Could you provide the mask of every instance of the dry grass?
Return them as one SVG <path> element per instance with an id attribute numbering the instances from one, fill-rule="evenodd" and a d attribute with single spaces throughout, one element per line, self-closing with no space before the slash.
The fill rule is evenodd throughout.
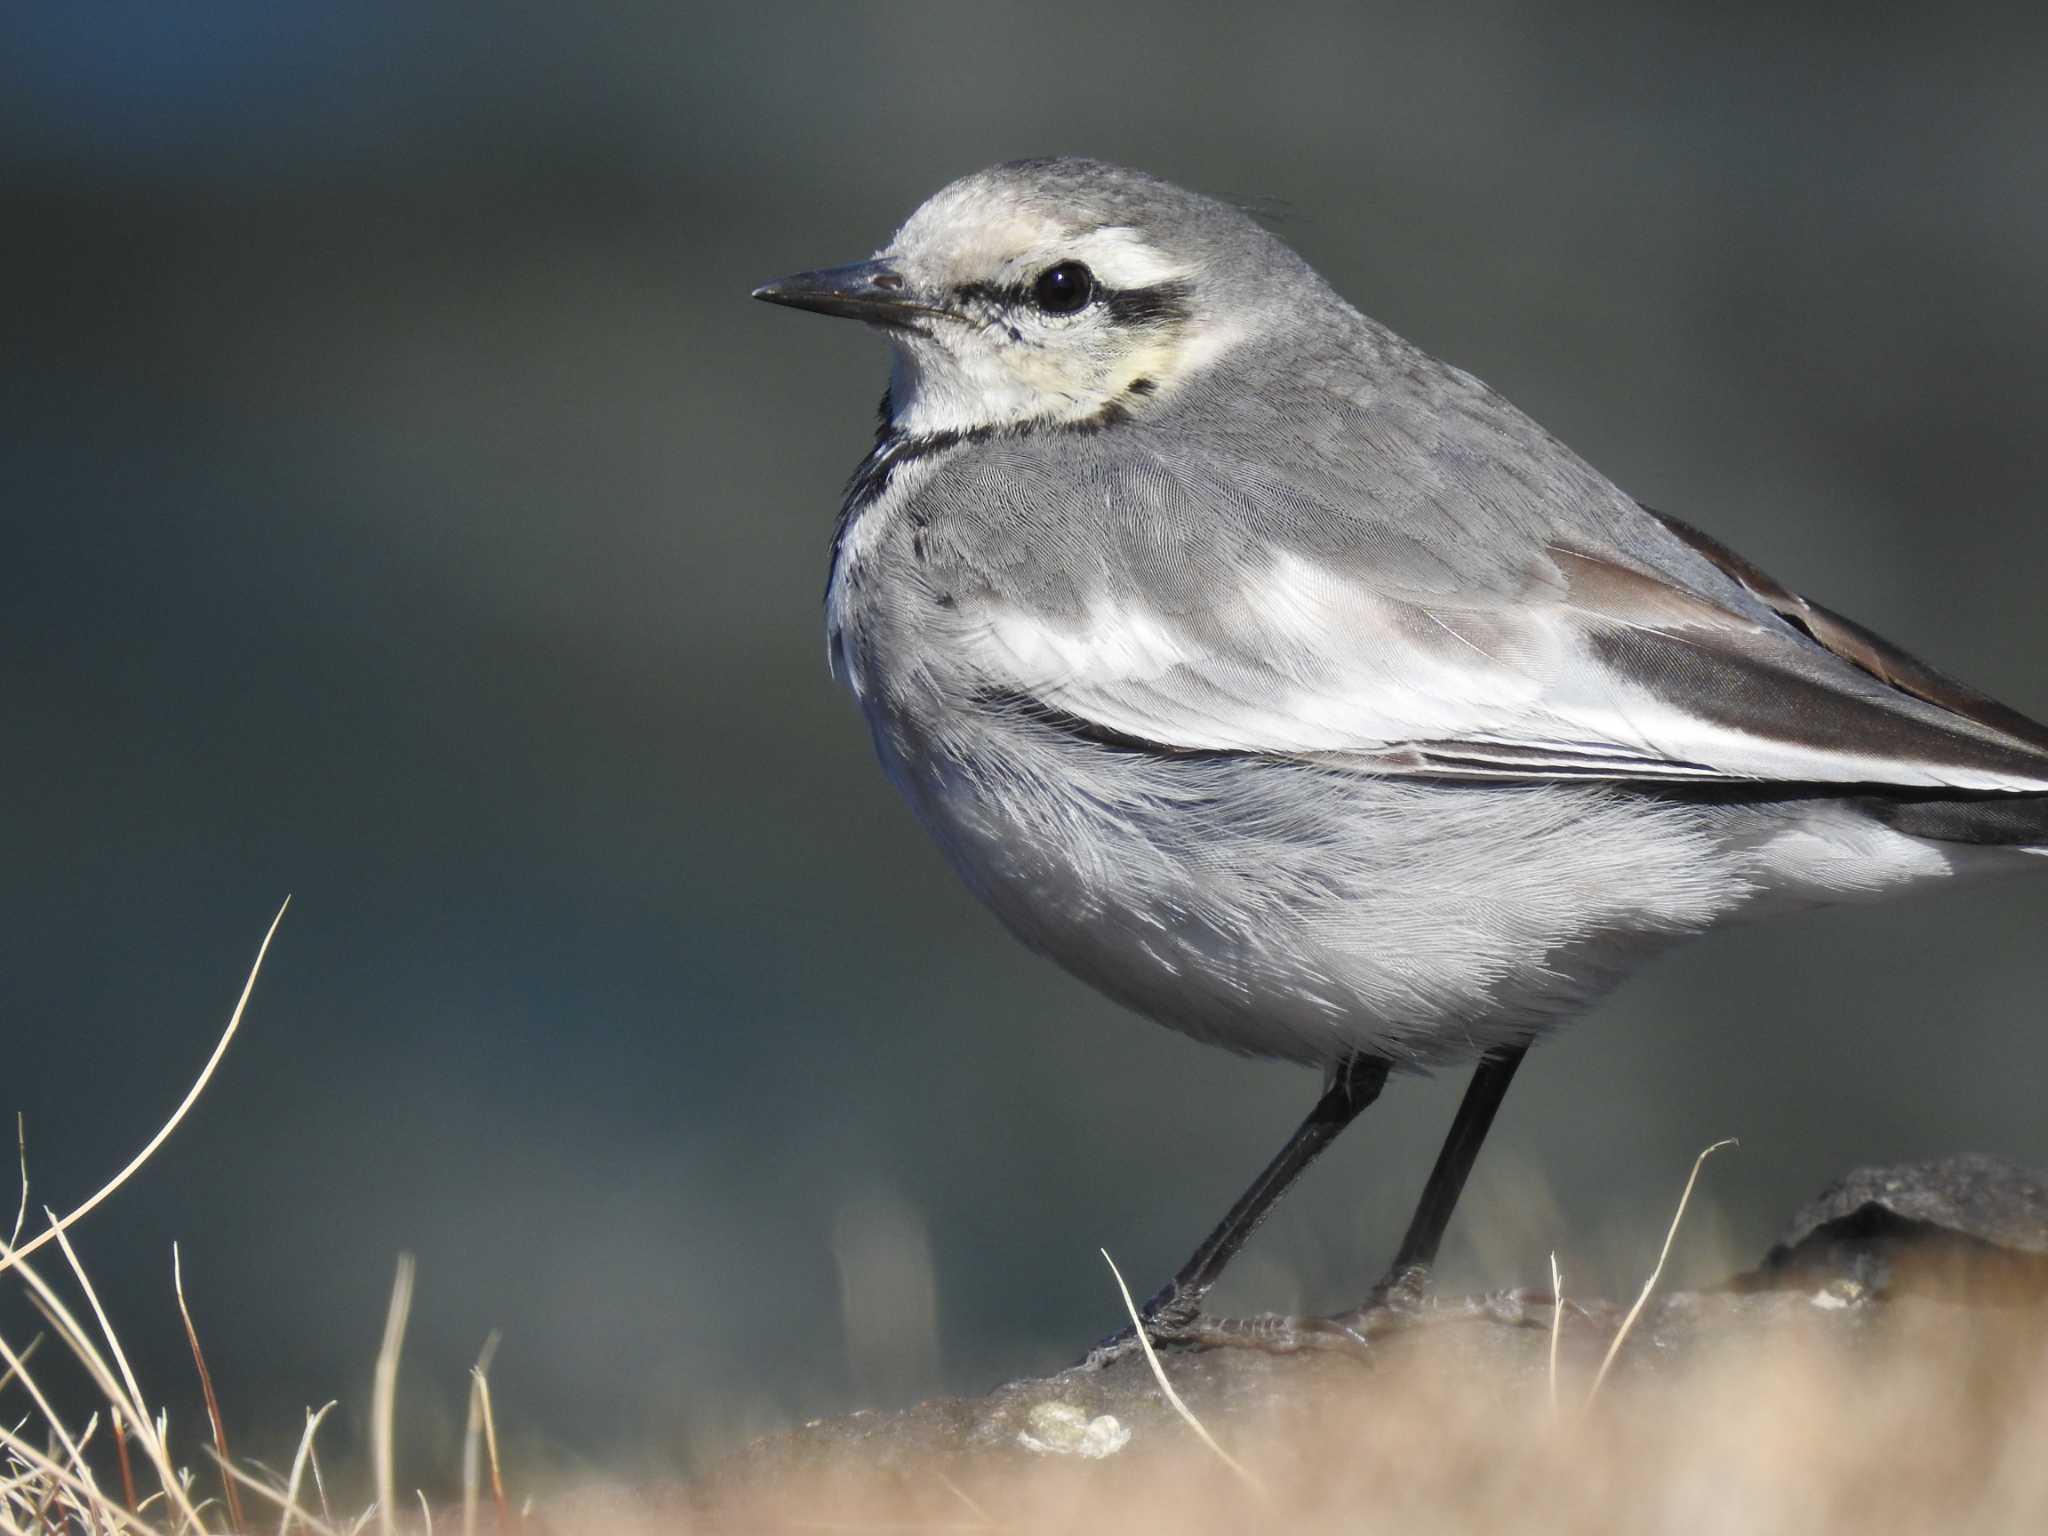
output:
<path id="1" fill-rule="evenodd" d="M 1427 1328 L 1392 1337 L 1369 1365 L 1324 1357 L 1299 1378 L 1300 1390 L 1213 1400 L 1199 1421 L 1173 1390 L 1176 1359 L 1151 1357 L 1161 1390 L 1186 1416 L 1137 1424 L 1125 1448 L 1097 1461 L 1027 1454 L 1012 1438 L 904 1456 L 873 1440 L 846 1453 L 767 1462 L 772 1475 L 732 1475 L 696 1500 L 619 1487 L 552 1499 L 532 1514 L 508 1499 L 488 1379 L 495 1338 L 473 1367 L 461 1471 L 463 1536 L 477 1532 L 487 1476 L 498 1536 L 625 1536 L 698 1530 L 1333 1532 L 1497 1531 L 1544 1532 L 2008 1532 L 2048 1522 L 2048 1308 L 1924 1299 L 1852 1306 L 1788 1303 L 1774 1327 L 1743 1332 L 1657 1368 L 1666 1340 L 1648 1300 L 1676 1235 L 1684 1202 L 1628 1323 L 1637 1335 L 1622 1354 L 1613 1328 L 1557 1306 L 1534 1309 L 1528 1369 L 1502 1372 L 1496 1358 L 1458 1349 L 1455 1328 Z M 0 1536 L 183 1536 L 271 1527 L 281 1536 L 342 1536 L 451 1527 L 459 1517 L 394 1484 L 397 1386 L 412 1280 L 410 1260 L 399 1265 L 373 1382 L 371 1431 L 378 1500 L 351 1518 L 329 1507 L 316 1441 L 333 1403 L 308 1414 L 286 1477 L 233 1464 L 217 1416 L 196 1473 L 142 1390 L 65 1232 L 161 1144 L 196 1099 L 238 1025 L 256 976 L 253 968 L 225 1035 L 176 1116 L 99 1196 L 24 1241 L 19 1218 L 0 1263 L 40 1310 L 52 1348 L 0 1341 Z M 105 1404 L 79 1425 L 62 1420 L 37 1373 L 83 1371 Z M 61 1287 L 25 1256 L 52 1244 L 67 1271 Z M 179 1273 L 175 1287 L 199 1374 L 213 1396 Z"/>
<path id="2" fill-rule="evenodd" d="M 1517 1364 L 1514 1349 L 1472 1348 L 1455 1323 L 1392 1334 L 1371 1362 L 1303 1370 L 1284 1390 L 1214 1393 L 1233 1452 L 1226 1454 L 1169 1381 L 1172 1364 L 1145 1350 L 1159 1389 L 1191 1434 L 1160 1420 L 1111 1464 L 1023 1458 L 1007 1446 L 890 1448 L 874 1437 L 797 1459 L 763 1459 L 769 1475 L 733 1478 L 706 1517 L 716 1530 L 993 1530 L 1085 1532 L 1629 1532 L 2010 1532 L 2048 1525 L 2048 1306 L 2015 1305 L 1976 1270 L 1947 1273 L 1948 1292 L 1879 1303 L 1847 1301 L 1832 1292 L 1768 1299 L 1765 1323 L 1723 1323 L 1708 1345 L 1683 1349 L 1684 1319 L 1743 1307 L 1732 1298 L 1684 1301 L 1667 1336 L 1649 1309 L 1704 1163 L 1726 1140 L 1696 1158 L 1647 1281 L 1618 1327 L 1564 1306 L 1558 1258 L 1551 1254 L 1549 1305 L 1526 1323 L 1542 1341 Z M 618 1531 L 616 1500 L 606 1521 L 561 1524 L 561 1531 Z M 963 1500 L 981 1517 L 961 1522 Z"/>
<path id="3" fill-rule="evenodd" d="M 202 1070 L 168 1120 L 123 1167 L 89 1198 L 63 1217 L 50 1216 L 50 1228 L 16 1247 L 12 1241 L 0 1249 L 0 1273 L 22 1261 L 53 1240 L 61 1241 L 63 1232 L 99 1206 L 133 1176 L 165 1142 L 204 1092 L 239 1028 L 268 950 L 291 903 L 288 896 L 266 931 L 243 988 L 223 1032 Z M 28 1185 L 24 1115 L 16 1114 L 22 1170 L 20 1210 L 15 1229 L 17 1239 L 20 1233 L 20 1215 L 26 1213 Z"/>
<path id="4" fill-rule="evenodd" d="M 173 1284 L 178 1306 L 200 1384 L 212 1434 L 216 1457 L 223 1466 L 232 1465 L 232 1458 L 224 1423 L 212 1379 L 185 1294 L 179 1248 L 173 1243 Z M 225 1477 L 223 1487 L 230 1529 L 238 1532 L 247 1530 L 247 1522 L 235 1481 Z M 118 1406 L 114 1410 L 118 1422 Z"/>
<path id="5" fill-rule="evenodd" d="M 1701 1170 L 1707 1159 L 1717 1151 L 1737 1144 L 1733 1138 L 1726 1138 L 1707 1146 L 1696 1157 L 1674 1212 L 1658 1257 L 1638 1296 L 1609 1345 L 1587 1394 L 1586 1402 L 1589 1409 L 1608 1376 L 1662 1276 Z M 1555 1356 L 1553 1352 L 1553 1381 Z"/>
<path id="6" fill-rule="evenodd" d="M 2040 1529 L 2048 1518 L 2048 1336 L 2038 1315 L 1903 1303 L 1862 1333 L 1797 1329 L 1750 1339 L 1672 1373 L 1615 1373 L 1588 1415 L 1552 1420 L 1541 1370 L 1507 1380 L 1479 1375 L 1438 1336 L 1339 1386 L 1325 1381 L 1303 1399 L 1210 1421 L 1265 1490 L 1258 1495 L 1189 1436 L 1164 1427 L 1105 1464 L 982 1454 L 931 1462 L 846 1459 L 734 1491 L 712 1528 L 739 1530 L 858 1529 L 1152 1532 L 1706 1532 L 2009 1532 Z M 1568 1351 L 1568 1387 L 1583 1395 L 1604 1337 Z M 960 1492 L 988 1517 L 963 1523 Z M 559 1530 L 611 1531 L 615 1523 L 563 1524 Z"/>
<path id="7" fill-rule="evenodd" d="M 227 1025 L 196 1079 L 168 1120 L 130 1161 L 83 1204 L 62 1217 L 46 1210 L 47 1228 L 23 1241 L 29 1186 L 25 1120 L 16 1115 L 21 1197 L 9 1239 L 0 1243 L 0 1271 L 19 1281 L 63 1348 L 63 1358 L 87 1375 L 104 1399 L 116 1488 L 101 1484 L 92 1455 L 103 1415 L 95 1411 L 80 1428 L 67 1423 L 29 1365 L 43 1336 L 18 1351 L 0 1337 L 0 1392 L 20 1393 L 31 1411 L 10 1421 L 0 1414 L 0 1536 L 208 1536 L 254 1529 L 241 1495 L 247 1489 L 277 1511 L 277 1536 L 356 1536 L 373 1521 L 386 1536 L 403 1526 L 432 1532 L 435 1514 L 423 1490 L 402 1501 L 394 1484 L 397 1378 L 413 1283 L 412 1259 L 400 1256 L 373 1380 L 371 1412 L 372 1459 L 378 1498 L 350 1522 L 337 1521 L 328 1503 L 316 1447 L 317 1431 L 336 1403 L 309 1412 L 289 1474 L 282 1482 L 234 1464 L 213 1382 L 185 1290 L 180 1252 L 173 1247 L 173 1290 L 205 1404 L 213 1445 L 203 1448 L 222 1489 L 218 1500 L 196 1496 L 196 1474 L 175 1458 L 164 1413 L 151 1411 L 117 1334 L 70 1242 L 68 1231 L 138 1172 L 192 1110 L 235 1037 L 285 910 L 282 906 L 265 934 Z M 463 1523 L 465 1536 L 475 1532 L 477 1466 L 485 1446 L 501 1536 L 517 1531 L 506 1497 L 487 1381 L 495 1334 L 472 1371 L 472 1413 L 465 1450 L 468 1473 Z M 48 1243 L 57 1246 L 94 1323 L 91 1328 L 28 1257 Z M 130 1444 L 140 1447 L 157 1486 L 139 1491 Z M 309 1473 L 321 1507 L 316 1515 L 301 1497 Z"/>

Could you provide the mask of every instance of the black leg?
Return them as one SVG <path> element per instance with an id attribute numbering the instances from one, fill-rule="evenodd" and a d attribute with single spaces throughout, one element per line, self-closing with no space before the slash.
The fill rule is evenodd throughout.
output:
<path id="1" fill-rule="evenodd" d="M 1352 1056 L 1332 1073 L 1327 1088 L 1293 1135 L 1163 1289 L 1148 1301 L 1142 1314 L 1149 1322 L 1184 1323 L 1192 1318 L 1225 1269 L 1291 1187 L 1347 1126 L 1380 1095 L 1391 1066 L 1384 1058 Z"/>
<path id="2" fill-rule="evenodd" d="M 1148 1333 L 1155 1339 L 1198 1345 L 1247 1345 L 1280 1352 L 1304 1348 L 1361 1347 L 1379 1330 L 1413 1316 L 1426 1276 L 1484 1140 L 1528 1047 L 1520 1045 L 1488 1052 L 1476 1068 L 1390 1270 L 1370 1301 L 1355 1311 L 1327 1319 L 1264 1317 L 1238 1320 L 1202 1318 L 1201 1303 L 1230 1262 L 1300 1175 L 1381 1092 L 1391 1067 L 1385 1059 L 1354 1056 L 1332 1076 L 1324 1093 L 1294 1134 L 1167 1285 L 1141 1309 Z M 1107 1364 L 1133 1346 L 1134 1333 L 1127 1328 L 1100 1343 L 1088 1358 L 1089 1365 Z"/>
<path id="3" fill-rule="evenodd" d="M 1164 1288 L 1147 1302 L 1141 1313 L 1154 1332 L 1172 1332 L 1195 1319 L 1204 1298 L 1232 1260 L 1290 1188 L 1337 1136 L 1380 1095 L 1391 1066 L 1384 1058 L 1353 1056 L 1332 1073 L 1325 1091 L 1277 1156 L 1270 1162 Z M 1116 1344 L 1128 1330 L 1104 1344 Z"/>
<path id="4" fill-rule="evenodd" d="M 1405 1237 L 1383 1285 L 1397 1285 L 1412 1271 L 1431 1266 L 1464 1186 L 1501 1103 L 1528 1048 L 1525 1044 L 1487 1052 L 1475 1071 L 1423 1191 Z"/>

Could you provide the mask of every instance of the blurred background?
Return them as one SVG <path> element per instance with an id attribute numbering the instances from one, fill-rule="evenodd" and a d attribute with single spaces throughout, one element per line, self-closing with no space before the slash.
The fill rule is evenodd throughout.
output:
<path id="1" fill-rule="evenodd" d="M 493 1384 L 515 1463 L 679 1468 L 789 1419 L 993 1382 L 1061 1364 L 1118 1320 L 1099 1245 L 1149 1291 L 1275 1149 L 1318 1087 L 1302 1070 L 1236 1061 L 1125 1015 L 1016 947 L 959 887 L 873 767 L 863 727 L 824 671 L 819 602 L 838 491 L 869 440 L 885 349 L 872 334 L 746 302 L 765 278 L 869 254 L 928 192 L 994 159 L 1067 150 L 1122 160 L 1260 208 L 1348 297 L 1424 346 L 1484 376 L 1641 498 L 1697 522 L 1784 579 L 2035 715 L 2047 714 L 2048 19 L 1956 10 L 1512 5 L 521 6 L 15 7 L 0 56 L 0 676 L 1 1111 L 25 1111 L 33 1206 L 82 1200 L 163 1121 L 213 1044 L 272 911 L 295 897 L 238 1043 L 188 1124 L 77 1238 L 144 1376 L 193 1447 L 200 1417 L 169 1284 L 172 1239 L 231 1425 L 250 1452 L 288 1458 L 303 1405 L 339 1395 L 338 1436 L 358 1434 L 394 1256 L 419 1255 L 400 1481 L 447 1481 L 470 1362 L 487 1329 L 505 1330 Z M 2047 881 L 1984 888 L 1714 937 L 1664 962 L 1528 1062 L 1452 1234 L 1447 1287 L 1543 1282 L 1554 1247 L 1573 1291 L 1628 1291 L 1648 1268 L 1693 1153 L 1726 1134 L 1673 1275 L 1702 1282 L 1754 1258 L 1796 1204 L 1849 1165 L 1976 1148 L 2048 1165 Z M 1462 1085 L 1401 1081 L 1274 1220 L 1218 1300 L 1236 1308 L 1346 1305 L 1388 1256 Z"/>

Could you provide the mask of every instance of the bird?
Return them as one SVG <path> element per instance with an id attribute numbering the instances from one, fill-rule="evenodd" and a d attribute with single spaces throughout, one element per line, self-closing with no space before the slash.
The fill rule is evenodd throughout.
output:
<path id="1" fill-rule="evenodd" d="M 2029 867 L 2048 851 L 2048 730 L 1778 581 L 1706 533 L 1640 503 L 1488 386 L 1365 317 L 1268 228 L 1238 207 L 1135 170 L 1083 157 L 1014 160 L 960 178 L 927 199 L 873 258 L 768 282 L 754 299 L 864 322 L 888 341 L 891 364 L 874 443 L 844 491 L 824 604 L 829 664 L 857 701 L 883 768 L 964 882 L 1023 943 L 1135 1012 L 1215 1047 L 1318 1069 L 1322 1093 L 1275 1158 L 1138 1316 L 1151 1340 L 1180 1346 L 1353 1347 L 1418 1308 L 1459 1195 L 1524 1054 L 1661 951 L 1723 925 Z M 1328 1317 L 1210 1318 L 1204 1298 L 1277 1201 L 1396 1074 L 1471 1066 L 1471 1078 L 1392 1264 L 1356 1309 Z M 1087 1356 L 1098 1366 L 1130 1348 L 1129 1328 Z"/>

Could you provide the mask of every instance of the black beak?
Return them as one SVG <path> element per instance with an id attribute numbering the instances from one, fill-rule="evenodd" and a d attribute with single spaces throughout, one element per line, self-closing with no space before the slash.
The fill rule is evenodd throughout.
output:
<path id="1" fill-rule="evenodd" d="M 911 299 L 903 276 L 883 261 L 870 261 L 794 274 L 753 289 L 753 299 L 826 314 L 860 319 L 898 328 L 913 329 L 913 317 L 945 313 Z"/>

